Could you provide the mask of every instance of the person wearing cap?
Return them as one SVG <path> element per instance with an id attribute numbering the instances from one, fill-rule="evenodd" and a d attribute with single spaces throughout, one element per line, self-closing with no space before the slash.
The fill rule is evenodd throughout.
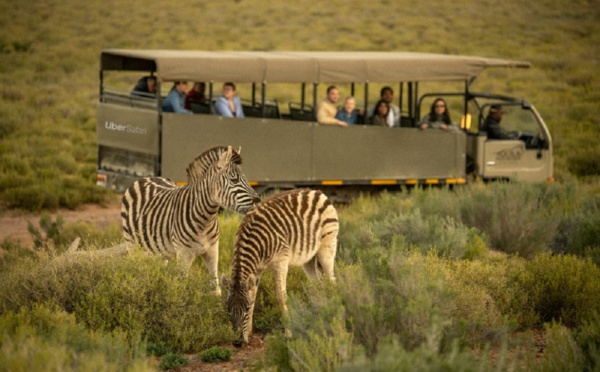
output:
<path id="1" fill-rule="evenodd" d="M 483 124 L 482 130 L 486 132 L 488 139 L 512 139 L 515 137 L 512 136 L 502 128 L 500 127 L 500 123 L 505 112 L 502 106 L 497 104 L 493 104 L 495 105 L 491 105 L 486 118 Z"/>

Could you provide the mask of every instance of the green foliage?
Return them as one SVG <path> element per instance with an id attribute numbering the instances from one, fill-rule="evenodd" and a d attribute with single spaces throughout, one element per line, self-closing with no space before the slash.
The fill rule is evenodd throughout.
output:
<path id="1" fill-rule="evenodd" d="M 231 360 L 232 350 L 220 347 L 211 347 L 201 353 L 201 361 L 212 363 L 222 361 L 227 361 Z"/>
<path id="2" fill-rule="evenodd" d="M 585 369 L 583 370 L 596 371 L 600 366 L 600 313 L 595 312 L 589 320 L 583 321 L 582 325 L 576 330 L 575 338 L 580 348 L 585 360 Z"/>
<path id="3" fill-rule="evenodd" d="M 586 370 L 584 357 L 570 330 L 559 323 L 553 322 L 545 326 L 546 336 L 546 346 L 541 361 L 534 363 L 530 363 L 529 370 L 534 371 L 547 372 L 582 371 Z"/>
<path id="4" fill-rule="evenodd" d="M 484 363 L 476 359 L 473 354 L 460 349 L 457 344 L 453 344 L 449 352 L 440 353 L 439 346 L 434 342 L 424 343 L 417 348 L 411 351 L 406 350 L 396 338 L 385 338 L 379 343 L 378 348 L 379 352 L 372 358 L 368 358 L 364 353 L 360 353 L 350 362 L 343 365 L 339 370 L 344 371 L 404 371 L 408 372 L 417 371 L 480 371 L 484 370 Z"/>
<path id="5" fill-rule="evenodd" d="M 548 233 L 555 231 L 559 221 L 559 216 L 551 213 L 544 187 L 536 185 L 513 183 L 495 183 L 484 187 L 471 187 L 457 190 L 460 207 L 461 220 L 465 225 L 476 228 L 487 236 L 492 248 L 511 254 L 516 254 L 531 259 L 535 254 L 545 251 L 552 240 L 553 235 Z"/>
<path id="6" fill-rule="evenodd" d="M 188 359 L 182 355 L 178 353 L 168 353 L 161 358 L 159 365 L 159 367 L 163 370 L 175 369 L 184 366 L 188 364 Z"/>
<path id="7" fill-rule="evenodd" d="M 521 277 L 521 284 L 529 297 L 533 307 L 542 322 L 558 321 L 568 326 L 578 326 L 584 321 L 590 319 L 595 312 L 600 312 L 600 297 L 596 294 L 600 293 L 600 268 L 589 260 L 584 260 L 568 255 L 540 255 L 525 264 L 526 271 L 531 275 Z"/>
<path id="8" fill-rule="evenodd" d="M 0 371 L 46 371 L 50 370 L 73 371 L 84 370 L 107 371 L 150 371 L 154 370 L 143 352 L 144 346 L 139 337 L 116 330 L 110 333 L 89 330 L 80 323 L 76 322 L 75 317 L 54 306 L 37 304 L 29 309 L 22 309 L 17 312 L 7 312 L 0 316 Z"/>
<path id="9" fill-rule="evenodd" d="M 60 230 L 64 224 L 64 221 L 60 215 L 53 222 L 51 216 L 47 214 L 43 214 L 39 221 L 39 225 L 42 231 L 38 229 L 30 222 L 28 222 L 28 231 L 34 239 L 34 247 L 39 250 L 52 251 L 54 248 L 54 245 L 50 243 L 57 238 Z"/>
<path id="10" fill-rule="evenodd" d="M 169 348 L 166 346 L 164 342 L 160 341 L 158 342 L 148 342 L 146 348 L 147 353 L 150 355 L 156 356 L 160 357 L 170 352 Z"/>
<path id="11" fill-rule="evenodd" d="M 10 239 L 6 239 L 0 243 L 0 252 L 3 254 L 0 254 L 0 271 L 8 270 L 12 266 L 20 260 L 35 257 L 35 252 L 31 249 L 26 248 L 18 241 Z"/>
<path id="12" fill-rule="evenodd" d="M 353 350 L 352 339 L 352 334 L 346 330 L 344 315 L 342 308 L 331 303 L 319 302 L 320 313 L 314 313 L 307 307 L 314 307 L 312 303 L 297 303 L 292 300 L 294 312 L 290 316 L 293 338 L 286 338 L 281 332 L 275 332 L 273 337 L 268 339 L 265 360 L 266 366 L 276 366 L 282 370 L 307 371 L 326 371 L 333 370 L 351 358 Z M 318 316 L 312 319 L 299 319 L 300 315 Z M 300 324 L 307 324 L 306 328 L 301 328 Z"/>
<path id="13" fill-rule="evenodd" d="M 152 342 L 162 342 L 171 350 L 197 350 L 217 342 L 231 339 L 230 323 L 220 299 L 211 294 L 209 280 L 205 271 L 194 271 L 187 276 L 176 264 L 165 265 L 158 257 L 136 254 L 114 258 L 71 258 L 63 256 L 58 259 L 23 262 L 2 275 L 0 282 L 0 312 L 18 309 L 22 307 L 30 308 L 37 303 L 52 302 L 62 309 L 74 313 L 78 320 L 93 330 L 113 330 L 118 328 L 133 334 L 140 334 Z M 11 290 L 19 286 L 19 291 Z"/>
<path id="14" fill-rule="evenodd" d="M 496 262 L 488 261 L 461 261 L 435 262 L 435 266 L 443 265 L 440 269 L 444 271 L 447 284 L 455 295 L 455 299 L 452 310 L 452 316 L 455 321 L 448 331 L 452 337 L 460 338 L 462 343 L 466 345 L 472 345 L 499 344 L 512 331 L 519 326 L 527 328 L 537 321 L 536 315 L 531 309 L 528 301 L 515 277 L 523 273 L 523 265 L 515 259 L 505 259 Z"/>

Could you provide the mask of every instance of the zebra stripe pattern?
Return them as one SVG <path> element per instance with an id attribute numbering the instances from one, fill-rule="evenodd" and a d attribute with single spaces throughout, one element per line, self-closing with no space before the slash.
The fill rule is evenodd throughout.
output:
<path id="1" fill-rule="evenodd" d="M 240 168 L 242 160 L 238 152 L 229 147 L 219 146 L 205 151 L 190 163 L 187 169 L 188 184 L 180 187 L 165 178 L 146 178 L 138 180 L 127 189 L 122 199 L 121 214 L 124 239 L 129 243 L 136 244 L 155 254 L 160 254 L 169 259 L 174 258 L 188 269 L 199 254 L 203 257 L 207 268 L 214 282 L 216 294 L 220 294 L 217 277 L 219 228 L 217 214 L 221 207 L 228 208 L 243 214 L 259 201 L 259 197 L 248 183 Z"/>
<path id="2" fill-rule="evenodd" d="M 224 283 L 229 291 L 227 304 L 234 331 L 240 336 L 234 343 L 237 347 L 247 344 L 252 330 L 252 318 L 259 279 L 264 270 L 269 269 L 274 271 L 277 296 L 284 316 L 287 312 L 286 299 L 286 278 L 289 266 L 302 266 L 309 279 L 321 279 L 320 267 L 327 278 L 335 280 L 334 269 L 339 223 L 337 213 L 333 205 L 323 193 L 317 190 L 300 189 L 282 193 L 269 198 L 256 205 L 243 219 L 236 236 L 231 283 L 224 277 Z"/>

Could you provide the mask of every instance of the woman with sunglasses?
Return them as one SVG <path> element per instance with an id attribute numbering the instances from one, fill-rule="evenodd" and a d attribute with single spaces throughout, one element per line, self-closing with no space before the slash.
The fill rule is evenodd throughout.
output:
<path id="1" fill-rule="evenodd" d="M 451 128 L 452 124 L 445 100 L 441 98 L 436 98 L 431 107 L 430 112 L 424 116 L 421 122 L 420 127 L 422 129 L 438 129 L 447 130 Z"/>

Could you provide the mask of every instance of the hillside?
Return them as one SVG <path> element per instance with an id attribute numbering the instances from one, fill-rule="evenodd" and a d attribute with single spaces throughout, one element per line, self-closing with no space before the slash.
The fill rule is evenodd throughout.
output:
<path id="1" fill-rule="evenodd" d="M 307 0 L 258 4 L 244 0 L 220 2 L 191 1 L 179 6 L 135 0 L 126 3 L 114 1 L 92 1 L 81 4 L 71 0 L 39 2 L 27 0 L 14 4 L 5 2 L 0 5 L 0 176 L 0 208 L 51 209 L 59 207 L 74 208 L 86 202 L 98 203 L 104 199 L 104 192 L 95 187 L 95 110 L 98 94 L 98 57 L 102 48 L 149 48 L 227 50 L 404 50 L 474 55 L 530 61 L 534 65 L 530 70 L 488 71 L 475 84 L 474 89 L 507 94 L 531 100 L 543 115 L 552 133 L 556 148 L 555 173 L 559 181 L 576 178 L 593 181 L 600 173 L 600 127 L 596 121 L 600 116 L 599 63 L 600 27 L 596 19 L 600 10 L 600 0 L 569 2 L 549 0 L 524 5 L 516 0 L 502 2 L 461 0 L 442 3 L 430 1 L 378 1 L 369 3 L 337 0 L 318 4 Z"/>

